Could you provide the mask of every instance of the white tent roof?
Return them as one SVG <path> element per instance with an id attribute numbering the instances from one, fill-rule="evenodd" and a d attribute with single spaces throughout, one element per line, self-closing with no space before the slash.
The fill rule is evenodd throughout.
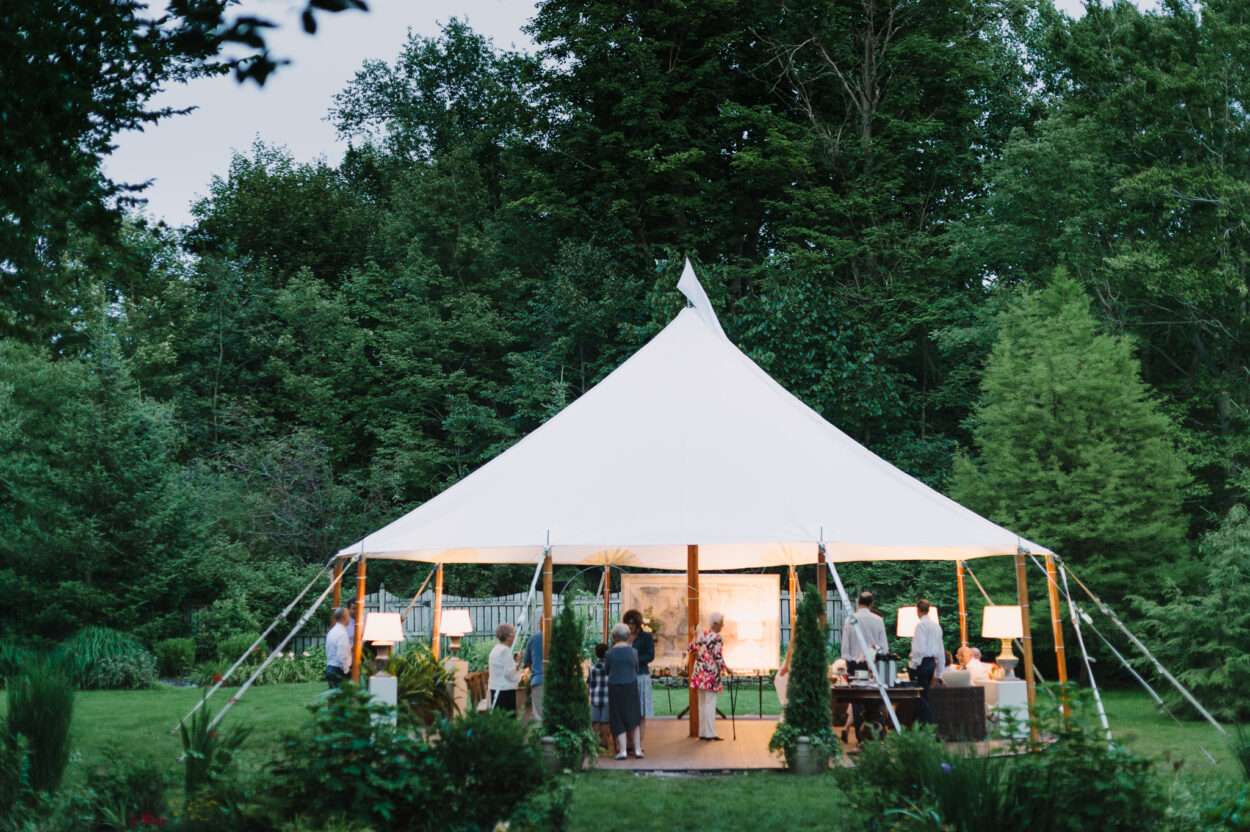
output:
<path id="1" fill-rule="evenodd" d="M 1020 545 L 1040 554 L 1047 551 L 971 512 L 872 454 L 786 391 L 726 338 L 688 262 L 679 286 L 693 304 L 604 380 L 511 448 L 423 505 L 343 550 L 340 554 L 451 563 L 535 563 L 549 540 L 554 562 L 565 564 L 612 564 L 684 570 L 687 544 L 700 545 L 700 568 L 706 571 L 814 562 L 821 539 L 831 560 L 967 559 L 1015 553 Z"/>

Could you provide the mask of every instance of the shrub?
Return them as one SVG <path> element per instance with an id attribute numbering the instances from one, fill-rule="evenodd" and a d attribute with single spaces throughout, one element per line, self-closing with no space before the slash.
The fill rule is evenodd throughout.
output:
<path id="1" fill-rule="evenodd" d="M 30 653 L 15 640 L 5 639 L 0 639 L 0 687 L 4 686 L 9 678 L 15 676 L 22 666 L 30 657 Z"/>
<path id="2" fill-rule="evenodd" d="M 169 638 L 156 643 L 153 651 L 156 657 L 160 675 L 169 678 L 181 678 L 190 674 L 194 667 L 195 655 L 195 644 L 192 638 Z"/>
<path id="3" fill-rule="evenodd" d="M 169 811 L 165 797 L 166 771 L 153 761 L 143 759 L 131 760 L 125 752 L 115 748 L 105 755 L 109 762 L 93 769 L 88 773 L 87 784 L 98 824 L 103 828 L 114 829 L 140 828 L 144 825 L 164 825 Z"/>
<path id="4" fill-rule="evenodd" d="M 208 728 L 214 716 L 211 708 L 205 703 L 193 714 L 178 725 L 184 758 L 184 791 L 188 801 L 200 790 L 227 774 L 233 766 L 238 751 L 251 733 L 250 727 L 234 725 L 225 730 Z"/>
<path id="5" fill-rule="evenodd" d="M 445 720 L 440 723 L 438 741 L 435 747 L 439 762 L 451 782 L 458 785 L 462 798 L 456 815 L 449 816 L 478 828 L 491 829 L 498 821 L 506 821 L 528 796 L 541 790 L 547 781 L 536 739 L 528 733 L 523 723 L 498 711 L 471 712 L 455 720 Z"/>
<path id="6" fill-rule="evenodd" d="M 831 755 L 837 750 L 837 741 L 831 727 L 832 707 L 826 660 L 826 633 L 820 622 L 823 604 L 816 593 L 809 591 L 804 593 L 800 602 L 787 698 L 782 721 L 770 741 L 770 749 L 784 754 L 788 764 L 792 764 L 800 735 L 809 737 L 813 749 Z"/>
<path id="7" fill-rule="evenodd" d="M 509 787 L 493 782 L 484 790 L 479 783 L 451 781 L 433 749 L 419 739 L 398 732 L 388 721 L 391 710 L 375 703 L 367 692 L 353 685 L 345 685 L 311 708 L 314 717 L 308 730 L 286 736 L 271 766 L 265 793 L 269 796 L 271 813 L 282 822 L 296 817 L 312 824 L 332 821 L 351 815 L 384 828 L 405 829 L 436 829 L 440 823 L 462 829 L 456 818 L 458 790 L 463 789 L 469 801 L 476 800 L 480 792 Z M 495 750 L 479 746 L 479 754 L 495 754 Z"/>
<path id="8" fill-rule="evenodd" d="M 397 678 L 398 696 L 398 716 L 405 727 L 426 727 L 433 724 L 438 718 L 454 716 L 455 710 L 453 685 L 454 676 L 432 653 L 424 643 L 416 643 L 407 646 L 391 658 L 386 670 Z"/>
<path id="9" fill-rule="evenodd" d="M 59 647 L 59 654 L 74 683 L 81 689 L 128 689 L 148 687 L 155 682 L 157 675 L 155 658 L 136 640 L 128 634 L 102 627 L 88 627 L 81 630 Z"/>
<path id="10" fill-rule="evenodd" d="M 209 607 L 198 610 L 192 615 L 192 635 L 196 644 L 196 655 L 198 660 L 206 660 L 218 656 L 221 643 L 230 637 L 243 633 L 259 633 L 262 626 L 260 621 L 252 611 L 245 593 L 236 592 L 230 595 L 216 599 Z M 233 662 L 248 644 L 243 644 L 228 660 Z"/>
<path id="11" fill-rule="evenodd" d="M 252 650 L 245 664 L 261 661 L 267 653 L 266 645 L 262 642 L 253 649 L 252 645 L 260 638 L 260 632 L 236 632 L 223 638 L 217 643 L 216 658 L 228 666 L 233 663 L 248 650 Z"/>
<path id="12" fill-rule="evenodd" d="M 29 771 L 29 759 L 25 738 L 19 735 L 13 735 L 7 732 L 0 732 L 0 818 L 14 817 L 17 812 L 19 804 L 30 794 Z"/>
<path id="13" fill-rule="evenodd" d="M 55 791 L 60 784 L 70 753 L 70 728 L 73 714 L 74 688 L 60 664 L 46 657 L 39 657 L 28 662 L 12 681 L 7 692 L 7 723 L 10 736 L 25 738 L 29 755 L 29 785 L 37 791 Z"/>
<path id="14" fill-rule="evenodd" d="M 598 739 L 592 731 L 587 684 L 582 671 L 584 623 L 576 614 L 570 598 L 567 594 L 562 609 L 553 622 L 549 656 L 544 667 L 543 729 L 545 734 L 556 738 L 562 766 L 578 768 L 584 757 L 596 755 L 598 748 Z"/>

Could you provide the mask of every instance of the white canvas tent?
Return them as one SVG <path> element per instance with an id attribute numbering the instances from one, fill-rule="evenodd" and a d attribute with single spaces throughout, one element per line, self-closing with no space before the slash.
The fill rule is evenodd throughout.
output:
<path id="1" fill-rule="evenodd" d="M 339 554 L 445 563 L 535 563 L 549 542 L 553 563 L 685 569 L 688 544 L 698 544 L 703 570 L 719 570 L 812 563 L 823 540 L 829 560 L 961 560 L 1016 553 L 1021 546 L 1044 555 L 1048 551 L 966 509 L 872 454 L 785 390 L 727 339 L 688 262 L 679 286 L 691 303 L 660 333 L 600 383 L 504 453 L 420 507 L 344 549 Z"/>

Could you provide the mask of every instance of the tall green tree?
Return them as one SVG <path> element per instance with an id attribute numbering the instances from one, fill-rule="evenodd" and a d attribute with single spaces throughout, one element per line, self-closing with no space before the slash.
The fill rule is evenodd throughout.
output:
<path id="1" fill-rule="evenodd" d="M 1177 447 L 1178 431 L 1144 382 L 1131 339 L 1102 332 L 1086 294 L 1075 280 L 1060 271 L 1043 291 L 1022 292 L 999 320 L 1000 332 L 985 370 L 980 401 L 971 422 L 976 455 L 958 459 L 950 492 L 955 499 L 1060 554 L 1107 598 L 1119 599 L 1131 592 L 1157 594 L 1162 576 L 1173 574 L 1188 560 L 1187 521 L 1182 505 L 1190 479 L 1184 458 Z"/>

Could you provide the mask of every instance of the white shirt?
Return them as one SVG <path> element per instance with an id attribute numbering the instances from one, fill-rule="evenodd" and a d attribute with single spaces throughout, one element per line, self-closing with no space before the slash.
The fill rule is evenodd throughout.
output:
<path id="1" fill-rule="evenodd" d="M 841 657 L 847 660 L 860 662 L 875 661 L 876 654 L 890 651 L 883 619 L 867 608 L 859 608 L 853 616 L 848 615 L 844 624 L 841 646 Z M 859 639 L 854 632 L 852 618 L 858 620 L 861 632 L 868 645 L 869 652 L 866 657 Z"/>
<path id="2" fill-rule="evenodd" d="M 976 658 L 972 658 L 967 661 L 964 668 L 970 673 L 970 680 L 974 683 L 983 682 L 989 679 L 991 669 L 993 665 Z"/>
<path id="3" fill-rule="evenodd" d="M 489 656 L 489 679 L 488 684 L 490 690 L 513 690 L 517 688 L 520 678 L 520 672 L 509 646 L 499 641 L 493 648 Z"/>
<path id="4" fill-rule="evenodd" d="M 914 668 L 918 667 L 924 658 L 932 657 L 936 660 L 935 678 L 941 678 L 945 668 L 945 650 L 940 625 L 926 615 L 919 619 L 912 640 L 910 659 L 910 666 Z"/>
<path id="5" fill-rule="evenodd" d="M 327 666 L 336 667 L 345 672 L 350 671 L 352 664 L 352 637 L 344 624 L 340 622 L 332 626 L 326 635 L 325 648 L 327 660 Z"/>

